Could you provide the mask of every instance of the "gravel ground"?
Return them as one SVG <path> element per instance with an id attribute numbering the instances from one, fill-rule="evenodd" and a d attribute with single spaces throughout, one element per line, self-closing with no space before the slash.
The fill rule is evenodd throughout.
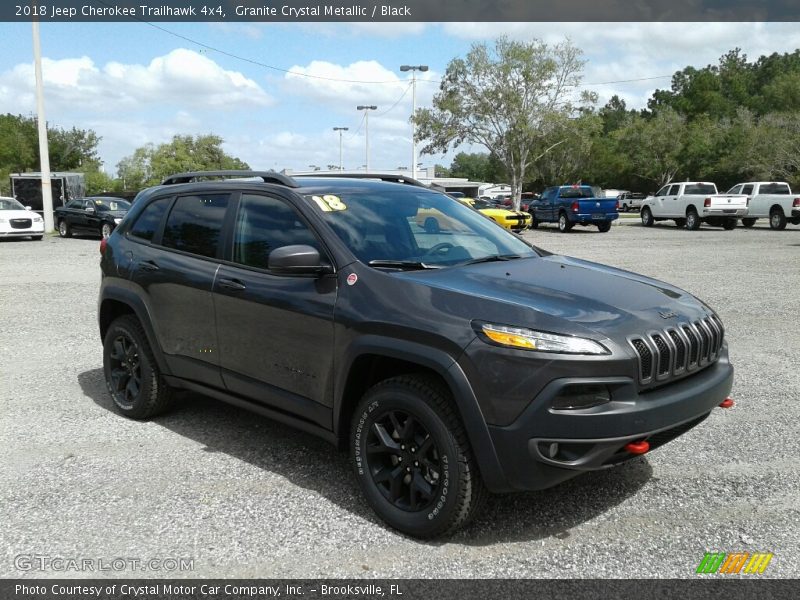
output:
<path id="1" fill-rule="evenodd" d="M 493 497 L 477 522 L 448 540 L 422 544 L 385 528 L 362 501 L 343 455 L 314 437 L 199 396 L 186 394 L 175 411 L 148 423 L 118 417 L 105 390 L 95 313 L 99 278 L 98 240 L 46 238 L 43 242 L 9 241 L 0 243 L 1 374 L 0 475 L 0 577 L 52 576 L 349 577 L 692 577 L 705 551 L 765 551 L 775 553 L 765 577 L 800 576 L 800 370 L 800 347 L 796 313 L 800 281 L 800 226 L 775 233 L 759 223 L 754 229 L 684 231 L 664 224 L 647 230 L 636 224 L 613 227 L 607 235 L 580 229 L 565 236 L 548 227 L 524 235 L 549 250 L 619 266 L 669 281 L 699 296 L 718 310 L 727 328 L 736 375 L 733 410 L 716 409 L 705 423 L 650 455 L 605 472 L 587 474 L 548 491 Z M 193 558 L 194 571 L 45 572 L 20 570 L 14 557 L 33 554 L 82 558 Z"/>

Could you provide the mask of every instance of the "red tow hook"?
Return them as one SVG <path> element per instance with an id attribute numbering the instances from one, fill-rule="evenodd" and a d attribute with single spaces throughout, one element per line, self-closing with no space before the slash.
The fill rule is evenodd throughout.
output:
<path id="1" fill-rule="evenodd" d="M 731 397 L 727 397 L 724 401 L 719 404 L 719 407 L 724 408 L 730 408 L 734 406 L 734 401 Z"/>
<path id="2" fill-rule="evenodd" d="M 631 442 L 625 445 L 625 450 L 630 453 L 635 455 L 639 455 L 644 454 L 648 452 L 650 448 L 649 443 L 645 440 L 641 441 L 637 441 Z"/>

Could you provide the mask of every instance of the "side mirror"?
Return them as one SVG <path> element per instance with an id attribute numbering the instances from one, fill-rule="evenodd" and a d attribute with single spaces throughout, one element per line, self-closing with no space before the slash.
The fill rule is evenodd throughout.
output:
<path id="1" fill-rule="evenodd" d="M 296 275 L 308 275 L 329 273 L 333 271 L 329 265 L 322 265 L 319 253 L 314 247 L 306 245 L 290 245 L 277 248 L 270 253 L 268 263 L 268 268 L 275 273 L 279 274 Z"/>
<path id="2" fill-rule="evenodd" d="M 25 206 L 25 210 L 27 211 L 31 211 L 32 209 L 32 207 L 30 206 Z"/>
<path id="3" fill-rule="evenodd" d="M 86 209 L 85 207 L 85 212 L 86 212 L 90 214 L 94 214 L 96 211 L 94 207 L 87 207 Z"/>

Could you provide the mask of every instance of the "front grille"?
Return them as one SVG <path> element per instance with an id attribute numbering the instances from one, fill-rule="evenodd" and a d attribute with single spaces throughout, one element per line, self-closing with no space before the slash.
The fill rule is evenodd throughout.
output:
<path id="1" fill-rule="evenodd" d="M 649 334 L 630 338 L 630 342 L 637 356 L 639 365 L 639 382 L 646 385 L 655 381 L 662 382 L 671 378 L 682 376 L 713 363 L 719 357 L 724 338 L 724 330 L 721 320 L 714 315 L 691 323 L 682 323 L 677 326 L 660 331 L 654 331 Z"/>
<path id="2" fill-rule="evenodd" d="M 10 219 L 9 223 L 10 223 L 11 228 L 16 229 L 27 229 L 31 227 L 32 223 L 32 219 Z"/>

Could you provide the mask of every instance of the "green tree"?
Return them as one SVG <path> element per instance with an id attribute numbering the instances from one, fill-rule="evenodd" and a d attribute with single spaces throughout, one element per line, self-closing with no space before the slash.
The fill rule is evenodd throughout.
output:
<path id="1" fill-rule="evenodd" d="M 631 118 L 627 124 L 612 134 L 620 150 L 626 153 L 632 173 L 644 180 L 654 183 L 659 187 L 673 180 L 683 165 L 682 159 L 687 136 L 687 127 L 685 118 L 669 107 L 662 107 L 651 117 L 638 116 Z"/>
<path id="2" fill-rule="evenodd" d="M 597 97 L 584 91 L 578 104 L 572 101 L 573 93 L 580 81 L 583 64 L 580 51 L 568 41 L 551 46 L 541 41 L 517 42 L 504 37 L 496 40 L 493 49 L 483 43 L 474 44 L 465 58 L 457 58 L 450 61 L 433 102 L 433 109 L 419 109 L 414 117 L 417 125 L 417 139 L 424 142 L 423 153 L 445 152 L 452 146 L 468 143 L 482 146 L 500 159 L 506 168 L 512 189 L 515 207 L 519 207 L 521 190 L 529 167 L 552 149 L 551 128 L 555 115 L 573 115 L 579 106 L 593 102 Z"/>
<path id="3" fill-rule="evenodd" d="M 603 121 L 600 116 L 587 112 L 575 118 L 570 118 L 562 114 L 554 115 L 549 127 L 549 134 L 543 140 L 545 146 L 551 148 L 548 152 L 540 154 L 531 166 L 531 171 L 543 185 L 559 185 L 563 183 L 576 182 L 585 178 L 590 160 L 592 147 L 603 127 Z"/>
<path id="4" fill-rule="evenodd" d="M 450 168 L 450 176 L 467 178 L 473 181 L 490 182 L 496 183 L 504 181 L 507 177 L 503 163 L 495 155 L 487 153 L 469 153 L 461 152 L 455 156 Z"/>
<path id="5" fill-rule="evenodd" d="M 157 184 L 166 177 L 179 172 L 213 170 L 233 170 L 246 169 L 250 167 L 238 158 L 226 154 L 221 147 L 224 139 L 215 135 L 209 134 L 196 136 L 186 135 L 175 135 L 171 142 L 157 146 L 149 144 L 135 150 L 133 154 L 122 159 L 117 165 L 118 174 L 126 190 L 134 190 Z"/>

